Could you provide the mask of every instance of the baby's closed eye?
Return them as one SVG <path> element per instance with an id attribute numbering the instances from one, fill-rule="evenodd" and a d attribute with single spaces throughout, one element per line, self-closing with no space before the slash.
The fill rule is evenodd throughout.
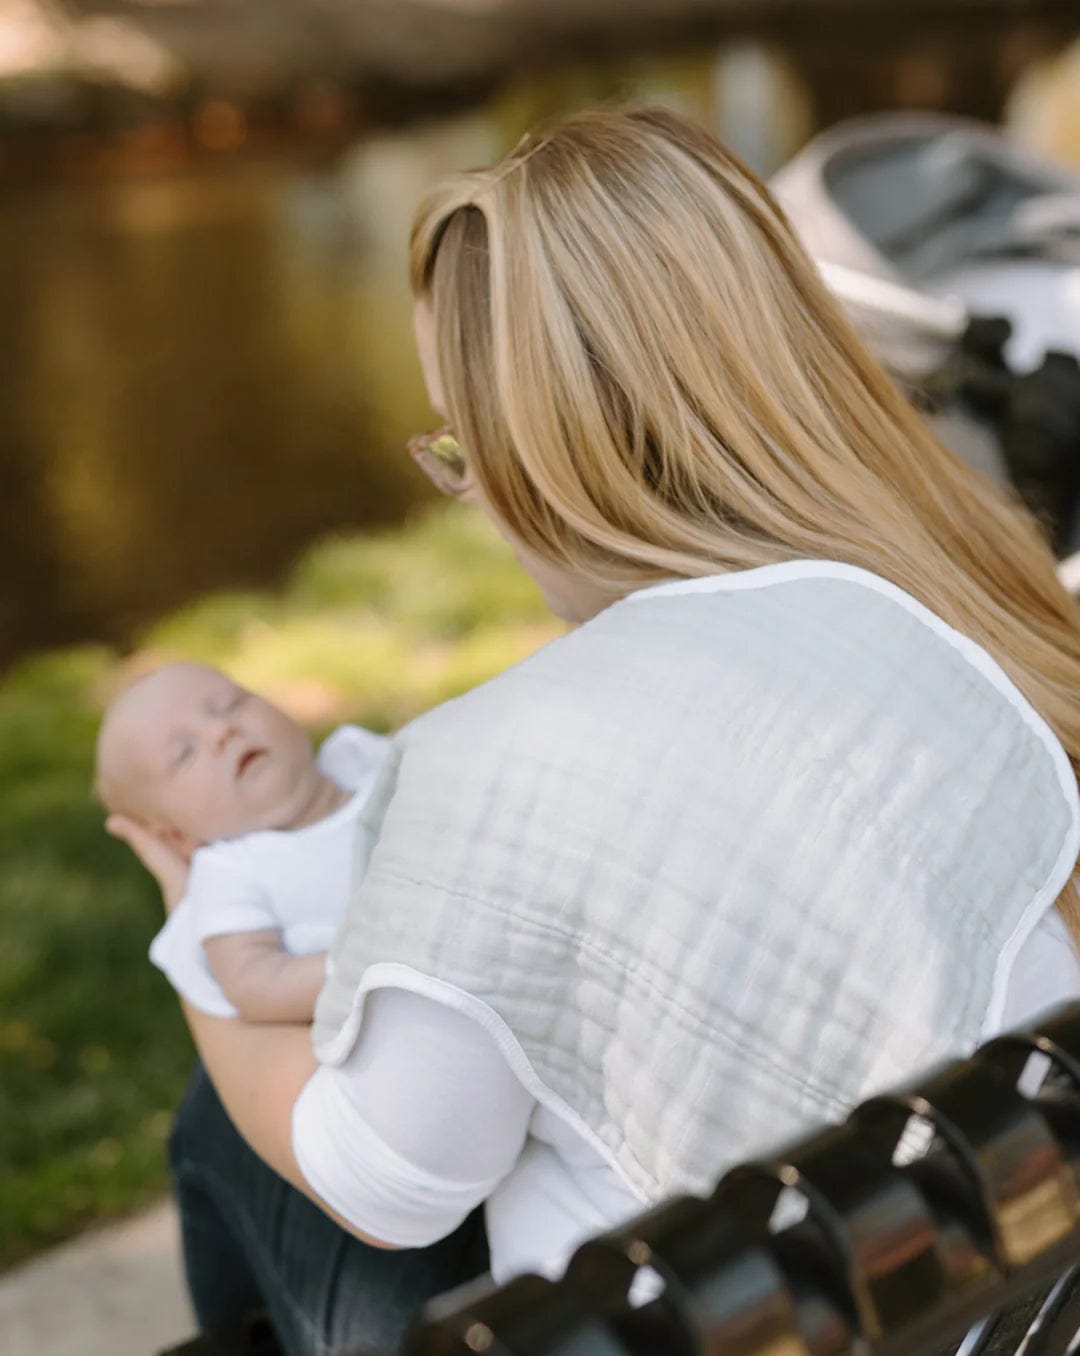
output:
<path id="1" fill-rule="evenodd" d="M 171 752 L 170 765 L 174 769 L 180 767 L 189 760 L 194 751 L 194 742 L 190 740 L 184 740 L 174 746 Z"/>

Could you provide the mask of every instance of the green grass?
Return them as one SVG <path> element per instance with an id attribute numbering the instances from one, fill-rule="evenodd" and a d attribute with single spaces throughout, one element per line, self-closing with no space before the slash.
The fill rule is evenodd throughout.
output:
<path id="1" fill-rule="evenodd" d="M 101 647 L 80 647 L 36 657 L 9 675 L 0 688 L 0 1212 L 0 1268 L 95 1221 L 129 1210 L 166 1184 L 163 1152 L 171 1115 L 191 1065 L 192 1049 L 170 989 L 145 957 L 161 914 L 153 883 L 131 855 L 102 831 L 102 812 L 90 797 L 92 746 L 100 711 L 110 692 L 141 666 L 167 656 L 204 658 L 275 698 L 320 732 L 347 718 L 384 731 L 499 671 L 557 632 L 536 590 L 479 517 L 452 507 L 428 514 L 394 533 L 324 541 L 308 553 L 279 592 L 215 594 L 161 621 L 143 637 L 137 653 L 123 658 Z"/>

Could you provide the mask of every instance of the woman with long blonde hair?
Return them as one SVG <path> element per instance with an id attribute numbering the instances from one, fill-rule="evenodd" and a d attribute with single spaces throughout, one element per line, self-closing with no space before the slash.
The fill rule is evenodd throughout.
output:
<path id="1" fill-rule="evenodd" d="M 311 1031 L 251 1027 L 187 1009 L 193 1035 L 235 1132 L 205 1079 L 195 1083 L 172 1143 L 192 1287 L 203 1328 L 225 1333 L 244 1303 L 260 1295 L 287 1352 L 389 1350 L 425 1295 L 482 1267 L 481 1203 L 495 1276 L 561 1265 L 580 1238 L 675 1190 L 704 1191 L 733 1161 L 844 1113 L 853 1103 L 1080 989 L 1073 876 L 1080 844 L 1080 624 L 1035 523 L 936 442 L 859 341 L 764 187 L 705 131 L 667 111 L 582 113 L 538 133 L 497 166 L 439 184 L 418 209 L 410 251 L 419 351 L 432 403 L 448 425 L 412 447 L 440 488 L 478 506 L 507 538 L 557 614 L 582 625 L 513 670 L 404 729 L 365 814 L 366 860 Z M 138 824 L 114 823 L 175 899 L 184 868 Z"/>

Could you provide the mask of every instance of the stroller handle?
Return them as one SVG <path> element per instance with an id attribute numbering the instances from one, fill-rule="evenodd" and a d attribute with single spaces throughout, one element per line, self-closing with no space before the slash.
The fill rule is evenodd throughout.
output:
<path id="1" fill-rule="evenodd" d="M 900 284 L 815 257 L 814 261 L 827 286 L 841 302 L 892 321 L 905 321 L 922 330 L 927 336 L 948 341 L 957 341 L 963 336 L 969 321 L 968 309 L 956 298 L 931 298 Z"/>
<path id="2" fill-rule="evenodd" d="M 1057 569 L 1058 575 L 1063 585 L 1069 593 L 1075 595 L 1080 594 L 1080 550 L 1064 558 L 1058 562 Z"/>

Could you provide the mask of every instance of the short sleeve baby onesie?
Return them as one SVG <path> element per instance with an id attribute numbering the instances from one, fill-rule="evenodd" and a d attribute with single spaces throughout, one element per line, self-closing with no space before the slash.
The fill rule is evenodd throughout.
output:
<path id="1" fill-rule="evenodd" d="M 202 942 L 215 935 L 271 929 L 280 930 L 285 949 L 298 956 L 328 949 L 346 905 L 352 876 L 357 817 L 384 760 L 389 740 L 354 726 L 342 726 L 324 742 L 316 758 L 321 771 L 353 794 L 336 812 L 315 823 L 293 831 L 261 831 L 206 845 L 195 852 L 186 892 L 151 945 L 150 957 L 187 1001 L 213 1016 L 236 1016 L 236 1011 L 210 972 Z"/>

